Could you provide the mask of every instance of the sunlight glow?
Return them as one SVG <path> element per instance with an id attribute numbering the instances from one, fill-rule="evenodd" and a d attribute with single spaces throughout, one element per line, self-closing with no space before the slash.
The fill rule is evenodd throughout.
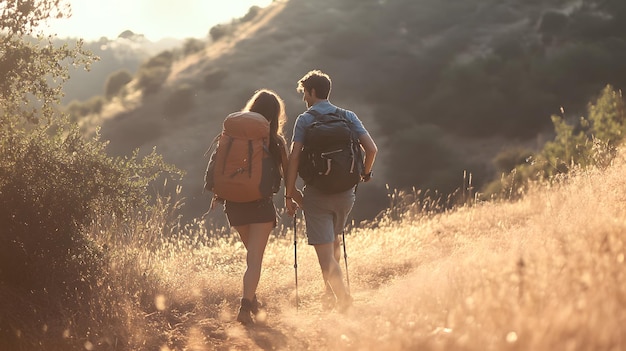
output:
<path id="1" fill-rule="evenodd" d="M 183 39 L 188 38 L 203 38 L 207 36 L 210 28 L 219 23 L 227 22 L 234 18 L 243 17 L 251 6 L 257 6 L 264 7 L 270 4 L 273 0 L 231 0 L 227 1 L 207 0 L 182 0 L 174 2 L 167 0 L 136 0 L 132 1 L 120 0 L 66 0 L 72 7 L 72 17 L 58 20 L 51 20 L 47 29 L 43 29 L 46 34 L 56 34 L 60 37 L 82 38 L 89 41 L 106 37 L 110 39 L 115 38 L 126 30 L 145 35 L 147 39 L 155 41 L 165 38 Z"/>
<path id="2" fill-rule="evenodd" d="M 258 314 L 255 316 L 257 321 L 257 322 L 261 323 L 265 323 L 267 320 L 267 312 L 264 310 L 260 310 Z"/>
<path id="3" fill-rule="evenodd" d="M 166 309 L 166 298 L 165 296 L 160 294 L 155 297 L 155 307 L 160 311 L 162 311 Z"/>
<path id="4" fill-rule="evenodd" d="M 506 337 L 506 339 L 508 343 L 515 343 L 518 339 L 518 337 L 516 333 L 514 332 L 509 332 Z"/>

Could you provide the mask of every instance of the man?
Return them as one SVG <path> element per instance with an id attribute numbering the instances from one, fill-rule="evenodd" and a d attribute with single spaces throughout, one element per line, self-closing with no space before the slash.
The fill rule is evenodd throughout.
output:
<path id="1" fill-rule="evenodd" d="M 285 205 L 289 215 L 293 216 L 299 205 L 303 208 L 305 218 L 308 243 L 315 248 L 326 288 L 325 304 L 330 297 L 332 302 L 329 307 L 336 306 L 339 311 L 344 312 L 352 303 L 352 298 L 344 284 L 340 263 L 340 238 L 355 200 L 355 188 L 338 193 L 330 194 L 322 193 L 312 185 L 305 184 L 303 195 L 296 187 L 299 161 L 302 153 L 307 127 L 313 123 L 315 118 L 309 111 L 314 110 L 322 114 L 333 112 L 338 108 L 328 101 L 331 88 L 331 80 L 328 75 L 318 70 L 314 70 L 307 73 L 298 83 L 297 91 L 302 94 L 308 110 L 298 116 L 295 123 L 285 182 Z M 352 122 L 355 131 L 365 152 L 364 169 L 361 179 L 365 182 L 369 181 L 372 175 L 372 167 L 378 150 L 374 141 L 354 112 L 346 110 L 345 117 Z"/>

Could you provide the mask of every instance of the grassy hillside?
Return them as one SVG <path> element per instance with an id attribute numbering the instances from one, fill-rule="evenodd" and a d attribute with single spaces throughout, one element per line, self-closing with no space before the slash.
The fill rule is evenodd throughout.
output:
<path id="1" fill-rule="evenodd" d="M 305 243 L 301 219 L 297 226 L 298 307 L 295 302 L 293 229 L 288 219 L 272 234 L 266 252 L 258 294 L 265 307 L 258 325 L 247 330 L 234 320 L 245 266 L 245 250 L 236 235 L 226 230 L 209 232 L 200 224 L 178 228 L 169 226 L 173 204 L 162 203 L 150 218 L 137 218 L 118 227 L 100 217 L 89 233 L 105 251 L 104 265 L 89 298 L 81 297 L 82 304 L 90 300 L 89 310 L 99 311 L 101 306 L 109 306 L 105 313 L 116 323 L 75 325 L 72 316 L 51 316 L 38 322 L 26 320 L 29 311 L 15 309 L 17 296 L 1 288 L 0 307 L 10 315 L 9 325 L 27 325 L 31 328 L 1 330 L 0 350 L 271 350 L 547 350 L 619 350 L 625 348 L 626 275 L 625 206 L 626 190 L 623 175 L 626 170 L 626 155 L 622 152 L 608 169 L 579 171 L 549 184 L 538 184 L 518 201 L 477 203 L 441 213 L 435 203 L 412 202 L 412 194 L 397 194 L 391 199 L 395 206 L 368 227 L 352 230 L 346 237 L 350 286 L 356 305 L 345 314 L 322 311 L 318 300 L 323 288 L 314 250 Z"/>
<path id="2" fill-rule="evenodd" d="M 556 181 L 552 186 L 540 185 L 516 203 L 482 203 L 443 214 L 429 216 L 420 203 L 411 204 L 393 221 L 390 213 L 370 229 L 359 229 L 347 235 L 347 246 L 351 288 L 357 304 L 347 315 L 320 312 L 317 298 L 322 290 L 314 252 L 299 238 L 298 245 L 300 309 L 294 308 L 291 232 L 286 230 L 277 235 L 268 248 L 259 294 L 268 304 L 267 325 L 246 331 L 231 321 L 240 285 L 239 276 L 243 271 L 242 250 L 237 241 L 225 240 L 191 254 L 186 250 L 165 265 L 178 268 L 178 276 L 171 285 L 193 293 L 185 300 L 195 304 L 198 312 L 213 301 L 222 303 L 210 316 L 199 313 L 182 323 L 188 327 L 187 345 L 202 348 L 357 350 L 497 350 L 620 349 L 624 347 L 625 249 L 623 218 L 626 214 L 622 201 L 626 195 L 623 178 L 626 162 L 623 153 L 609 169 L 583 171 L 570 178 Z"/>

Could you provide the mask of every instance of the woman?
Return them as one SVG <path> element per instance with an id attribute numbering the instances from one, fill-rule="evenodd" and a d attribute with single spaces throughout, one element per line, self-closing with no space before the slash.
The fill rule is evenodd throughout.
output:
<path id="1" fill-rule="evenodd" d="M 256 201 L 243 203 L 239 202 L 224 201 L 224 209 L 230 225 L 237 230 L 247 251 L 246 261 L 247 267 L 243 279 L 243 293 L 237 320 L 245 325 L 253 324 L 252 315 L 257 315 L 259 311 L 259 304 L 256 297 L 256 291 L 260 278 L 261 269 L 264 252 L 270 233 L 277 223 L 276 217 L 277 215 L 272 196 Z M 273 91 L 267 89 L 257 90 L 249 100 L 242 111 L 249 111 L 261 114 L 270 122 L 270 137 L 269 150 L 283 177 L 286 171 L 287 163 L 287 151 L 286 142 L 282 131 L 286 118 L 283 100 Z"/>

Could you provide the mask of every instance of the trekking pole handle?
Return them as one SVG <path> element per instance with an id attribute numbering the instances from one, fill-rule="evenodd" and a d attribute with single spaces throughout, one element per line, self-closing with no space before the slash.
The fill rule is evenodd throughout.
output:
<path id="1" fill-rule="evenodd" d="M 294 268 L 298 269 L 297 268 L 297 248 L 296 250 L 297 244 L 297 221 L 297 215 L 295 212 L 293 216 L 294 236 L 294 242 L 293 240 L 294 248 Z"/>

